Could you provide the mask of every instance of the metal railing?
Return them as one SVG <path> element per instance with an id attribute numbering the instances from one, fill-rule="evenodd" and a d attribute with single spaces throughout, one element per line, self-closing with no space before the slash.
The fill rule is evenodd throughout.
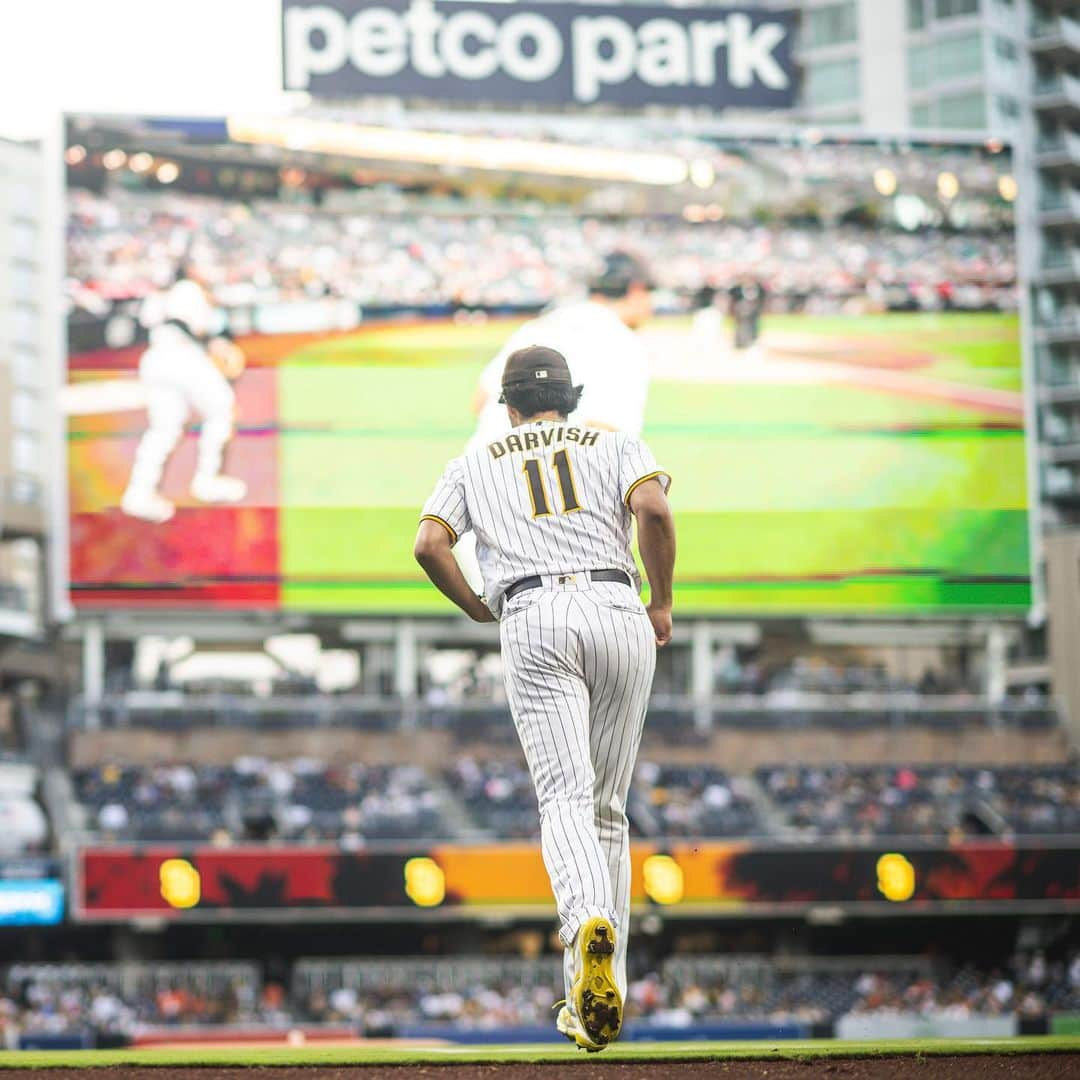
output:
<path id="1" fill-rule="evenodd" d="M 178 694 L 157 695 L 119 695 L 94 706 L 76 698 L 69 707 L 67 722 L 71 729 L 142 728 L 181 731 L 194 727 L 255 728 L 261 731 L 306 728 L 353 729 L 387 733 L 403 729 L 407 724 L 427 730 L 445 729 L 465 741 L 499 731 L 514 735 L 507 705 L 495 702 L 435 706 L 376 698 L 345 697 L 281 698 L 200 697 Z M 706 727 L 761 729 L 912 727 L 955 729 L 968 726 L 1045 728 L 1057 725 L 1053 708 L 1009 703 L 992 703 L 973 694 L 920 695 L 911 691 L 825 694 L 811 691 L 784 691 L 785 701 L 771 701 L 768 694 L 715 695 L 701 702 L 686 696 L 654 695 L 649 711 L 650 729 L 682 730 Z"/>

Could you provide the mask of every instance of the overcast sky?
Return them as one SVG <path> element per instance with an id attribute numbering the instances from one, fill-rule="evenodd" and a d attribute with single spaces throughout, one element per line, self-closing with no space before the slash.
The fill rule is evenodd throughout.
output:
<path id="1" fill-rule="evenodd" d="M 269 111 L 281 106 L 279 42 L 280 0 L 0 0 L 0 136 L 16 139 L 41 137 L 61 110 L 172 114 L 219 114 L 231 111 Z"/>

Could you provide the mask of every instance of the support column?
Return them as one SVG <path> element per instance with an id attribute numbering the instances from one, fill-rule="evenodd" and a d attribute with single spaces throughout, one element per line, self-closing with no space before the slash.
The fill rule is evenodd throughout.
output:
<path id="1" fill-rule="evenodd" d="M 988 628 L 986 644 L 986 692 L 989 703 L 993 707 L 999 706 L 1005 701 L 1007 686 L 1007 653 L 1009 641 L 1009 635 L 1005 627 L 994 623 Z"/>
<path id="2" fill-rule="evenodd" d="M 691 694 L 694 716 L 694 725 L 696 730 L 704 733 L 712 729 L 712 714 L 710 703 L 713 696 L 713 649 L 712 630 L 707 622 L 698 621 L 693 624 L 691 642 Z"/>
<path id="3" fill-rule="evenodd" d="M 403 727 L 412 728 L 417 727 L 418 717 L 417 683 L 418 673 L 418 649 L 415 623 L 410 619 L 401 619 L 396 623 L 394 649 L 394 692 L 403 705 Z"/>
<path id="4" fill-rule="evenodd" d="M 100 727 L 100 707 L 104 698 L 105 676 L 105 634 L 104 625 L 101 620 L 89 620 L 83 624 L 82 673 L 82 687 L 86 726 L 93 731 Z"/>

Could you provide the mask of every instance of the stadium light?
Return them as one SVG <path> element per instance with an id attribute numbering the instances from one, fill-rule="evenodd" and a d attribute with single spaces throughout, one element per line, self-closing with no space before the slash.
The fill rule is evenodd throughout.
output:
<path id="1" fill-rule="evenodd" d="M 117 148 L 109 151 L 104 154 L 102 160 L 104 167 L 108 170 L 115 170 L 121 168 L 127 161 L 127 155 L 124 150 Z"/>
<path id="2" fill-rule="evenodd" d="M 404 868 L 405 890 L 407 896 L 419 907 L 436 907 L 444 901 L 446 893 L 445 874 L 441 867 L 431 857 L 413 857 L 406 862 Z"/>
<path id="3" fill-rule="evenodd" d="M 65 153 L 65 162 L 70 166 L 78 165 L 84 161 L 87 155 L 86 149 L 82 145 L 74 144 L 67 149 Z"/>
<path id="4" fill-rule="evenodd" d="M 188 909 L 196 906 L 201 898 L 201 876 L 198 871 L 189 861 L 179 858 L 171 858 L 163 861 L 159 868 L 159 876 L 161 896 L 171 907 L 178 909 Z"/>
<path id="5" fill-rule="evenodd" d="M 536 140 L 465 135 L 443 132 L 411 131 L 294 117 L 235 117 L 227 120 L 229 138 L 237 142 L 278 146 L 282 148 L 372 160 L 406 162 L 456 168 L 468 168 L 639 183 L 651 185 L 675 185 L 686 180 L 689 168 L 685 160 L 673 154 L 618 150 Z"/>
<path id="6" fill-rule="evenodd" d="M 886 853 L 879 858 L 876 865 L 878 889 L 885 898 L 891 902 L 903 902 L 908 900 L 914 895 L 916 883 L 916 873 L 913 865 L 904 855 L 897 853 Z"/>
<path id="7" fill-rule="evenodd" d="M 158 181 L 163 184 L 169 184 L 175 181 L 178 177 L 180 173 L 180 168 L 175 162 L 167 161 L 161 164 L 157 169 L 155 175 Z"/>
<path id="8" fill-rule="evenodd" d="M 128 164 L 132 171 L 139 174 L 146 173 L 152 168 L 154 159 L 151 154 L 144 152 L 137 152 L 130 157 Z"/>
<path id="9" fill-rule="evenodd" d="M 706 189 L 715 184 L 716 172 L 711 162 L 704 159 L 695 159 L 690 163 L 689 176 L 691 181 L 697 188 Z"/>
<path id="10" fill-rule="evenodd" d="M 999 194 L 1004 201 L 1011 203 L 1015 201 L 1018 195 L 1018 184 L 1014 176 L 1010 174 L 1003 174 L 998 179 L 997 185 Z"/>
<path id="11" fill-rule="evenodd" d="M 937 187 L 938 193 L 943 200 L 950 201 L 956 197 L 960 187 L 959 182 L 955 174 L 949 171 L 945 171 L 939 174 L 937 181 Z"/>
<path id="12" fill-rule="evenodd" d="M 663 854 L 654 854 L 647 857 L 642 864 L 643 883 L 646 894 L 656 903 L 667 906 L 677 904 L 683 900 L 685 893 L 684 873 L 680 865 L 671 856 Z"/>
<path id="13" fill-rule="evenodd" d="M 875 171 L 873 178 L 874 187 L 879 194 L 885 197 L 889 197 L 895 194 L 898 184 L 895 172 L 888 168 L 880 168 Z"/>

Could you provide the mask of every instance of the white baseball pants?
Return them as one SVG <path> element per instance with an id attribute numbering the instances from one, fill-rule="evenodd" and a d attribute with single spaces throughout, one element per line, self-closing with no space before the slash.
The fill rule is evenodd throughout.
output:
<path id="1" fill-rule="evenodd" d="M 220 474 L 224 449 L 232 435 L 235 394 L 229 382 L 202 348 L 195 344 L 173 343 L 150 347 L 140 359 L 139 376 L 146 394 L 148 425 L 136 452 L 129 489 L 144 492 L 156 491 L 166 463 L 182 435 L 190 410 L 194 410 L 202 420 L 196 471 L 198 477 L 213 477 Z"/>
<path id="2" fill-rule="evenodd" d="M 544 587 L 523 591 L 506 603 L 500 623 L 506 685 L 511 711 L 536 790 L 540 813 L 542 853 L 557 904 L 561 938 L 569 956 L 580 924 L 594 916 L 608 917 L 616 928 L 615 977 L 625 1000 L 630 898 L 629 830 L 625 809 L 656 664 L 655 636 L 642 602 L 630 586 L 590 580 L 582 573 L 566 584 L 546 575 Z M 567 991 L 574 974 L 568 960 Z"/>

